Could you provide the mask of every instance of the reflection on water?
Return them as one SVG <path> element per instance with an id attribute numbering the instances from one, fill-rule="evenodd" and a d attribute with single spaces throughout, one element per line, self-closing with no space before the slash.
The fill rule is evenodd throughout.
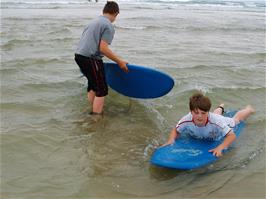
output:
<path id="1" fill-rule="evenodd" d="M 151 177 L 155 178 L 157 180 L 162 181 L 169 180 L 178 176 L 179 175 L 181 175 L 184 174 L 189 172 L 185 171 L 174 169 L 167 168 L 155 166 L 154 165 L 150 165 L 149 170 Z"/>

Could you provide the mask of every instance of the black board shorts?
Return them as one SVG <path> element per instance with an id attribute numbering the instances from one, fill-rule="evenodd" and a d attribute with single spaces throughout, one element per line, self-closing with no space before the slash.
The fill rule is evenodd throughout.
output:
<path id="1" fill-rule="evenodd" d="M 108 88 L 105 77 L 104 66 L 103 61 L 98 59 L 82 56 L 84 55 L 75 54 L 75 60 L 81 71 L 88 81 L 88 85 L 87 90 L 88 92 L 92 90 L 93 91 L 95 92 L 95 96 L 99 97 L 103 97 L 107 95 L 108 93 Z"/>

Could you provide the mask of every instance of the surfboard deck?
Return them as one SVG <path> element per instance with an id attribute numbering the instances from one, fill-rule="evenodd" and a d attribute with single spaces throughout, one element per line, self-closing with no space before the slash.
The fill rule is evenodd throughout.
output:
<path id="1" fill-rule="evenodd" d="M 216 141 L 212 141 L 196 139 L 190 136 L 182 136 L 176 140 L 174 144 L 161 147 L 154 151 L 151 158 L 151 163 L 158 166 L 171 168 L 183 170 L 188 170 L 200 168 L 209 164 L 217 160 L 218 158 L 208 151 L 214 148 L 220 144 L 224 140 Z M 244 122 L 240 122 L 233 130 L 237 137 L 241 134 L 242 129 L 244 128 L 245 124 Z M 233 117 L 237 111 L 228 111 L 224 115 L 229 117 Z M 230 148 L 224 151 L 225 154 Z"/>
<path id="2" fill-rule="evenodd" d="M 161 71 L 146 67 L 128 64 L 129 73 L 125 73 L 116 63 L 104 63 L 106 78 L 107 83 L 111 88 L 119 93 L 129 97 L 147 99 L 160 97 L 166 94 L 173 88 L 174 84 L 174 80 L 170 76 L 165 73 L 161 72 Z"/>

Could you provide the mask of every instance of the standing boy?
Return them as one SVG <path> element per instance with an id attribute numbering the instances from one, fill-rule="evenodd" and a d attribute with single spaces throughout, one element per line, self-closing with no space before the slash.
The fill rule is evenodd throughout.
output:
<path id="1" fill-rule="evenodd" d="M 191 96 L 189 101 L 190 113 L 184 116 L 172 130 L 169 137 L 168 141 L 164 145 L 172 144 L 182 133 L 187 133 L 192 136 L 200 139 L 204 138 L 205 139 L 217 140 L 221 139 L 225 137 L 223 142 L 215 148 L 208 151 L 211 152 L 217 157 L 222 156 L 222 150 L 229 147 L 233 142 L 237 138 L 232 129 L 236 125 L 241 121 L 246 119 L 249 115 L 255 112 L 253 108 L 249 105 L 245 108 L 237 112 L 233 118 L 226 117 L 222 116 L 223 110 L 224 112 L 223 104 L 217 107 L 213 113 L 209 112 L 211 106 L 211 102 L 209 98 L 198 92 Z"/>
<path id="2" fill-rule="evenodd" d="M 121 69 L 128 73 L 127 62 L 123 60 L 113 53 L 109 47 L 113 39 L 115 31 L 112 24 L 115 20 L 119 12 L 119 7 L 117 3 L 113 1 L 108 1 L 105 5 L 103 10 L 103 14 L 97 18 L 91 21 L 91 23 L 87 25 L 83 32 L 76 51 L 75 54 L 75 60 L 84 75 L 88 80 L 87 95 L 89 103 L 92 105 L 92 114 L 103 114 L 104 99 L 108 92 L 108 87 L 105 78 L 104 66 L 103 62 L 102 57 L 105 56 L 117 63 Z"/>

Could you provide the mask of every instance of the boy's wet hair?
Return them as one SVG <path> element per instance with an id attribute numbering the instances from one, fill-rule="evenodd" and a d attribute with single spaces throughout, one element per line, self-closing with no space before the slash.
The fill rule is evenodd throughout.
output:
<path id="1" fill-rule="evenodd" d="M 107 2 L 104 7 L 103 9 L 103 13 L 108 13 L 113 15 L 114 14 L 118 14 L 119 12 L 119 8 L 118 4 L 114 1 L 107 1 Z"/>
<path id="2" fill-rule="evenodd" d="M 205 96 L 200 92 L 198 92 L 194 94 L 190 97 L 189 105 L 190 109 L 190 111 L 193 111 L 199 109 L 206 112 L 210 112 L 209 111 L 211 107 L 211 102 L 209 98 Z"/>

